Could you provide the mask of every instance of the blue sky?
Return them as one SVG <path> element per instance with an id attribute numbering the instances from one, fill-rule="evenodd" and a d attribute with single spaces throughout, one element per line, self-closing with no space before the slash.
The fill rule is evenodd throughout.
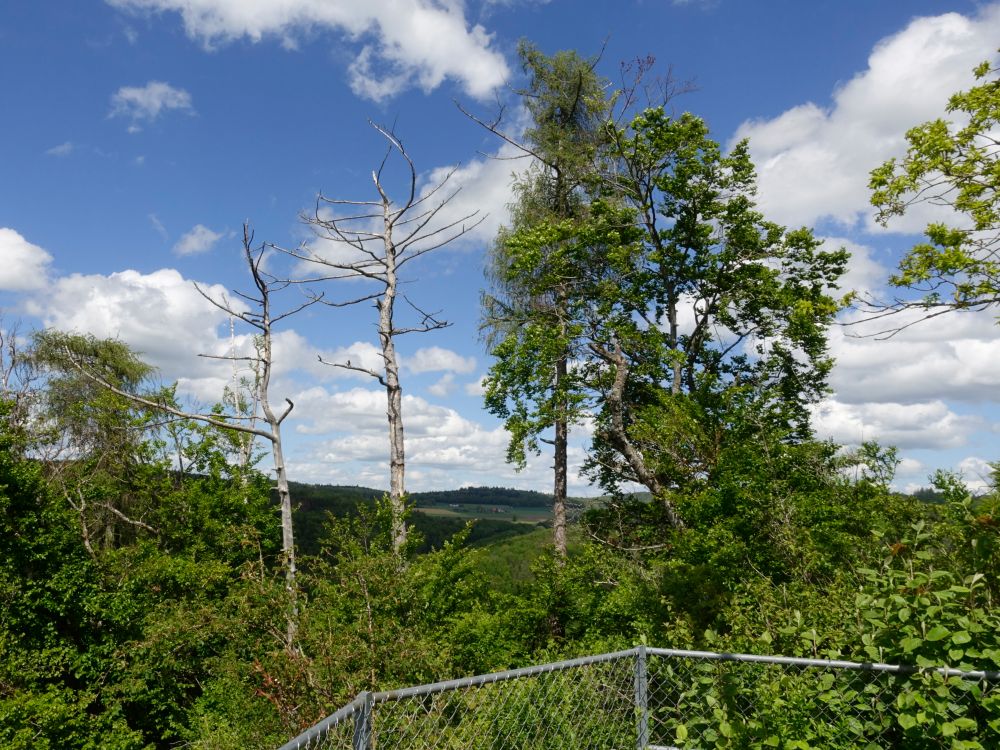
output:
<path id="1" fill-rule="evenodd" d="M 545 456 L 517 475 L 503 463 L 505 434 L 481 406 L 478 383 L 490 363 L 476 337 L 483 251 L 504 217 L 513 162 L 492 160 L 500 145 L 457 111 L 455 100 L 486 114 L 519 78 L 515 48 L 526 37 L 548 53 L 572 47 L 588 55 L 604 49 L 600 71 L 614 79 L 619 62 L 649 55 L 697 88 L 673 103 L 706 119 L 718 141 L 747 137 L 760 172 L 760 204 L 769 217 L 792 226 L 806 225 L 853 252 L 850 285 L 876 291 L 928 216 L 918 214 L 884 230 L 872 223 L 865 185 L 869 169 L 902 151 L 906 128 L 941 114 L 948 94 L 970 85 L 973 64 L 994 56 L 1000 34 L 1000 5 L 968 2 L 623 1 L 619 3 L 443 0 L 60 0 L 0 6 L 0 90 L 4 115 L 0 141 L 0 304 L 7 318 L 121 338 L 136 347 L 188 396 L 211 404 L 234 373 L 196 354 L 226 352 L 232 344 L 228 321 L 200 300 L 192 281 L 221 290 L 245 287 L 237 232 L 248 219 L 261 239 L 291 247 L 310 238 L 298 218 L 318 194 L 366 201 L 373 195 L 369 176 L 384 148 L 368 119 L 395 126 L 426 182 L 456 165 L 457 211 L 482 210 L 489 218 L 462 242 L 414 264 L 408 294 L 454 323 L 450 329 L 402 341 L 411 490 L 494 484 L 548 490 L 552 481 Z M 887 342 L 850 338 L 841 327 L 831 331 L 835 393 L 816 409 L 817 431 L 847 445 L 872 438 L 899 445 L 903 458 L 897 486 L 918 487 L 935 467 L 958 469 L 978 484 L 988 461 L 1000 458 L 997 417 L 1000 347 L 993 313 L 940 318 Z M 298 404 L 288 422 L 290 475 L 302 481 L 386 485 L 384 397 L 375 383 L 316 365 L 316 354 L 364 361 L 374 353 L 374 312 L 369 308 L 341 311 L 314 308 L 291 321 L 279 339 L 275 398 L 290 397 Z M 571 491 L 590 492 L 582 478 L 573 477 Z M 585 435 L 572 451 L 581 460 Z"/>

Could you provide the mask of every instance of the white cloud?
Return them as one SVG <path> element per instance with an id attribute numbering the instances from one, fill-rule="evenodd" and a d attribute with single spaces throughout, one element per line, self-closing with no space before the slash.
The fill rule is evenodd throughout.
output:
<path id="1" fill-rule="evenodd" d="M 439 398 L 444 398 L 450 395 L 455 390 L 456 386 L 454 379 L 454 374 L 449 372 L 444 375 L 436 382 L 427 388 L 428 393 Z"/>
<path id="2" fill-rule="evenodd" d="M 172 86 L 162 81 L 151 81 L 142 87 L 121 87 L 111 97 L 111 111 L 109 116 L 114 117 L 120 116 L 129 118 L 132 122 L 128 129 L 130 133 L 137 132 L 141 129 L 139 122 L 152 122 L 165 112 L 173 110 L 193 113 L 191 95 L 186 91 Z"/>
<path id="3" fill-rule="evenodd" d="M 206 397 L 197 381 L 201 378 L 226 378 L 232 365 L 202 358 L 199 354 L 224 354 L 231 348 L 228 337 L 219 337 L 219 326 L 228 322 L 228 317 L 202 297 L 191 282 L 172 269 L 163 269 L 149 274 L 129 270 L 107 276 L 75 274 L 60 278 L 49 286 L 44 296 L 29 301 L 28 311 L 41 318 L 45 325 L 67 331 L 91 334 L 100 338 L 118 338 L 130 345 L 148 362 L 157 367 L 167 382 L 183 378 L 190 391 Z M 227 291 L 220 285 L 204 285 L 206 292 L 220 297 Z M 209 397 L 216 399 L 222 395 L 220 389 Z"/>
<path id="4" fill-rule="evenodd" d="M 403 402 L 408 484 L 412 489 L 452 488 L 465 485 L 508 486 L 548 491 L 552 484 L 551 455 L 530 459 L 526 469 L 520 473 L 504 462 L 508 436 L 501 427 L 489 429 L 450 408 L 432 404 L 418 396 L 406 395 Z M 354 483 L 377 487 L 386 487 L 388 475 L 388 446 L 385 392 L 360 388 L 333 393 L 316 386 L 295 395 L 298 434 L 330 436 L 305 456 L 290 459 L 290 473 L 303 481 Z M 592 492 L 589 483 L 579 473 L 585 453 L 578 446 L 571 446 L 569 480 L 572 493 Z"/>
<path id="5" fill-rule="evenodd" d="M 52 260 L 52 256 L 40 247 L 29 242 L 14 229 L 0 227 L 0 290 L 15 291 L 28 291 L 43 288 L 47 282 L 47 269 Z"/>
<path id="6" fill-rule="evenodd" d="M 492 37 L 481 25 L 468 26 L 462 3 L 427 0 L 369 0 L 363 3 L 352 0 L 185 0 L 105 0 L 114 7 L 135 11 L 180 13 L 188 36 L 201 41 L 207 47 L 245 37 L 256 43 L 265 37 L 276 37 L 287 47 L 295 47 L 297 38 L 317 29 L 333 30 L 362 45 L 349 71 L 351 86 L 358 94 L 378 100 L 392 95 L 413 84 L 428 92 L 448 78 L 458 81 L 469 95 L 483 99 L 506 81 L 509 71 L 503 56 L 492 47 Z"/>
<path id="7" fill-rule="evenodd" d="M 163 381 L 178 382 L 181 393 L 205 403 L 214 403 L 234 378 L 250 375 L 244 364 L 198 356 L 222 357 L 232 355 L 245 356 L 252 353 L 252 335 L 238 326 L 232 330 L 230 316 L 200 295 L 193 282 L 172 269 L 162 269 L 146 275 L 130 269 L 106 276 L 75 274 L 58 279 L 45 289 L 45 297 L 37 295 L 28 299 L 27 310 L 42 319 L 44 325 L 103 338 L 118 338 L 133 347 L 143 359 L 158 368 Z M 274 333 L 274 386 L 272 398 L 277 401 L 301 386 L 292 381 L 295 374 L 322 381 L 347 380 L 371 381 L 369 376 L 321 364 L 318 356 L 329 362 L 347 362 L 378 370 L 383 360 L 375 345 L 359 342 L 329 350 L 318 348 L 293 329 L 286 328 Z M 222 285 L 198 283 L 206 294 L 239 310 L 247 308 Z"/>
<path id="8" fill-rule="evenodd" d="M 216 232 L 201 224 L 198 224 L 189 231 L 183 235 L 173 247 L 173 252 L 178 255 L 183 256 L 207 252 L 213 248 L 216 242 L 225 235 L 221 232 Z"/>
<path id="9" fill-rule="evenodd" d="M 511 186 L 516 176 L 528 168 L 530 160 L 515 158 L 521 155 L 517 148 L 504 143 L 496 152 L 460 166 L 447 166 L 439 167 L 422 176 L 422 196 L 437 186 L 447 177 L 448 181 L 439 196 L 456 194 L 437 216 L 437 225 L 446 225 L 473 217 L 463 222 L 470 230 L 462 239 L 462 245 L 473 244 L 479 247 L 490 243 L 495 239 L 499 227 L 509 222 L 509 205 L 512 200 Z M 518 131 L 521 125 L 514 125 Z"/>
<path id="10" fill-rule="evenodd" d="M 274 334 L 274 354 L 275 372 L 277 376 L 286 376 L 297 369 L 321 380 L 329 380 L 341 378 L 370 381 L 371 375 L 334 366 L 332 364 L 350 364 L 377 372 L 383 368 L 383 360 L 380 350 L 371 343 L 358 341 L 348 345 L 329 350 L 317 348 L 295 330 L 285 329 Z"/>
<path id="11" fill-rule="evenodd" d="M 870 54 L 868 68 L 834 91 L 830 107 L 805 102 L 774 118 L 743 122 L 734 139 L 750 137 L 752 154 L 759 171 L 759 203 L 768 217 L 788 225 L 811 225 L 828 216 L 848 227 L 871 216 L 867 186 L 869 172 L 888 158 L 905 153 L 904 132 L 920 123 L 943 115 L 948 96 L 971 85 L 973 67 L 984 59 L 995 58 L 996 41 L 1000 36 L 1000 5 L 985 8 L 977 17 L 967 17 L 954 13 L 915 19 L 902 31 L 881 41 Z M 920 231 L 926 222 L 927 212 L 917 212 L 893 226 L 900 231 Z"/>
<path id="12" fill-rule="evenodd" d="M 69 155 L 74 151 L 75 147 L 73 143 L 69 141 L 63 143 L 48 149 L 45 153 L 47 155 L 59 157 L 64 157 Z"/>
<path id="13" fill-rule="evenodd" d="M 964 445 L 972 432 L 984 425 L 980 418 L 960 415 L 952 410 L 941 400 L 908 404 L 890 402 L 851 404 L 829 399 L 813 407 L 813 425 L 818 438 L 830 438 L 841 445 L 856 446 L 865 441 L 876 441 L 885 446 L 894 446 L 904 449 L 947 449 Z"/>
<path id="14" fill-rule="evenodd" d="M 464 384 L 464 391 L 467 395 L 475 397 L 481 397 L 485 395 L 485 375 L 474 381 Z"/>
<path id="15" fill-rule="evenodd" d="M 954 313 L 918 323 L 887 340 L 860 336 L 874 333 L 888 326 L 896 326 L 920 319 L 921 311 L 908 311 L 888 320 L 876 320 L 846 327 L 836 326 L 829 331 L 830 352 L 837 360 L 829 381 L 839 401 L 855 404 L 870 401 L 887 401 L 910 403 L 946 398 L 950 401 L 973 403 L 993 401 L 1000 392 L 1000 370 L 995 366 L 1000 359 L 1000 338 L 993 314 L 989 312 Z M 848 323 L 862 319 L 861 314 L 853 313 L 842 318 Z"/>
<path id="16" fill-rule="evenodd" d="M 416 374 L 441 371 L 465 374 L 473 372 L 476 366 L 476 361 L 474 357 L 464 357 L 454 351 L 440 347 L 434 346 L 419 349 L 412 355 L 402 358 L 402 364 L 410 372 Z"/>
<path id="17" fill-rule="evenodd" d="M 979 457 L 969 456 L 958 462 L 957 471 L 962 477 L 967 487 L 974 492 L 984 492 L 991 489 L 991 479 L 993 470 L 989 462 Z"/>
<path id="18" fill-rule="evenodd" d="M 875 259 L 871 248 L 841 237 L 823 237 L 823 250 L 832 251 L 842 248 L 846 249 L 850 254 L 846 270 L 838 283 L 839 288 L 833 296 L 840 297 L 851 291 L 864 295 L 872 296 L 882 289 L 889 274 L 889 270 Z"/>

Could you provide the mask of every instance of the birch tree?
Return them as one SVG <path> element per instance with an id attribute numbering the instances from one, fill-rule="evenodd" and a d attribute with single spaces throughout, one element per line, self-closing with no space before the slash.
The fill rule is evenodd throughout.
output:
<path id="1" fill-rule="evenodd" d="M 436 184 L 418 191 L 418 173 L 401 140 L 390 130 L 371 123 L 388 143 L 386 155 L 371 176 L 376 196 L 370 200 L 334 199 L 319 195 L 313 214 L 302 217 L 326 247 L 322 250 L 307 244 L 286 253 L 311 265 L 318 272 L 307 277 L 310 282 L 362 282 L 360 292 L 337 300 L 326 298 L 322 303 L 336 309 L 371 302 L 377 311 L 377 329 L 382 365 L 375 369 L 353 361 L 320 361 L 330 366 L 366 375 L 377 381 L 386 391 L 389 446 L 390 501 L 394 550 L 402 552 L 408 535 L 405 520 L 405 446 L 402 389 L 396 339 L 406 334 L 428 332 L 446 327 L 450 323 L 414 303 L 400 291 L 401 272 L 410 262 L 463 236 L 482 221 L 478 209 L 454 219 L 445 219 L 443 212 L 459 191 L 443 193 L 454 169 Z M 387 186 L 387 167 L 393 158 L 402 162 L 403 188 L 395 200 Z M 403 326 L 397 321 L 400 300 L 416 314 L 417 323 Z"/>

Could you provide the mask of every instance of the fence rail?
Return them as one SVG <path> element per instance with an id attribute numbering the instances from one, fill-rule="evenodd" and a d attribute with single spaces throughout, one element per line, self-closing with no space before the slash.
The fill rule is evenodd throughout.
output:
<path id="1" fill-rule="evenodd" d="M 389 691 L 366 692 L 283 746 L 279 750 L 389 750 L 483 748 L 494 750 L 679 750 L 717 748 L 967 748 L 1000 748 L 1000 672 L 786 657 L 637 647 L 627 650 Z"/>

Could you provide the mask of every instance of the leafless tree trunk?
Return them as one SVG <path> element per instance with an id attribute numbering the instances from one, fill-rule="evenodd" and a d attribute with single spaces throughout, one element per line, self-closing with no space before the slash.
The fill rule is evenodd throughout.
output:
<path id="1" fill-rule="evenodd" d="M 319 196 L 314 213 L 303 217 L 319 238 L 334 244 L 337 255 L 326 254 L 308 245 L 283 252 L 319 267 L 321 273 L 303 281 L 361 280 L 372 290 L 343 301 L 323 301 L 327 305 L 338 308 L 373 301 L 378 313 L 378 332 L 383 366 L 373 369 L 351 361 L 329 362 L 319 358 L 324 364 L 366 374 L 378 381 L 386 390 L 389 440 L 390 489 L 389 494 L 392 516 L 392 535 L 394 550 L 401 552 L 406 543 L 405 504 L 405 448 L 401 385 L 395 339 L 402 334 L 431 331 L 450 325 L 433 313 L 424 311 L 403 295 L 403 300 L 418 314 L 420 321 L 415 326 L 401 327 L 396 324 L 396 304 L 399 298 L 399 271 L 405 264 L 462 236 L 482 221 L 477 210 L 452 221 L 436 222 L 441 211 L 457 195 L 457 190 L 439 200 L 436 196 L 453 173 L 418 196 L 417 172 L 402 143 L 393 132 L 372 123 L 373 127 L 388 141 L 388 150 L 379 168 L 371 173 L 378 199 L 370 201 L 337 200 Z M 393 154 L 403 160 L 408 183 L 401 203 L 394 202 L 385 188 L 383 177 L 386 165 Z"/>
<path id="2" fill-rule="evenodd" d="M 221 429 L 239 432 L 251 439 L 261 437 L 271 444 L 281 516 L 283 562 L 288 600 L 285 640 L 287 649 L 294 650 L 298 624 L 296 565 L 292 519 L 291 497 L 282 447 L 281 425 L 295 405 L 285 398 L 287 405 L 280 414 L 275 412 L 270 402 L 269 393 L 273 365 L 272 334 L 274 324 L 321 300 L 318 296 L 280 314 L 273 314 L 271 295 L 287 286 L 289 282 L 277 281 L 260 269 L 266 247 L 253 248 L 253 236 L 248 226 L 244 224 L 243 243 L 244 255 L 257 292 L 235 294 L 254 306 L 248 311 L 239 310 L 228 298 L 216 299 L 196 284 L 197 290 L 212 304 L 257 330 L 259 334 L 255 338 L 255 350 L 252 355 L 240 356 L 235 352 L 223 356 L 203 355 L 209 358 L 249 362 L 256 373 L 254 400 L 259 403 L 267 429 L 255 427 L 256 415 L 236 415 L 235 419 L 250 421 L 249 425 L 212 416 L 184 411 L 165 403 L 145 398 L 116 387 L 88 371 L 74 360 L 71 351 L 65 353 L 82 373 L 109 390 L 134 402 L 178 417 L 207 423 Z"/>
<path id="3" fill-rule="evenodd" d="M 250 362 L 256 376 L 254 398 L 258 402 L 268 428 L 265 434 L 271 445 L 281 517 L 282 544 L 289 609 L 286 631 L 286 646 L 294 649 L 298 619 L 296 568 L 291 498 L 282 444 L 281 425 L 293 408 L 292 402 L 286 398 L 287 406 L 280 415 L 275 412 L 270 402 L 270 388 L 273 364 L 273 325 L 286 318 L 319 301 L 322 297 L 314 297 L 300 305 L 277 315 L 272 311 L 271 294 L 288 286 L 288 282 L 279 282 L 261 270 L 266 247 L 253 248 L 253 235 L 244 223 L 243 242 L 244 255 L 257 292 L 249 294 L 236 292 L 241 298 L 252 303 L 253 307 L 248 313 L 235 309 L 228 299 L 215 299 L 196 285 L 202 296 L 234 318 L 241 320 L 257 330 L 259 334 L 255 339 L 255 353 L 249 357 L 240 357 L 234 352 L 222 359 L 245 359 Z M 258 434 L 252 426 L 245 434 Z M 244 452 L 251 450 L 251 446 L 244 446 Z"/>

